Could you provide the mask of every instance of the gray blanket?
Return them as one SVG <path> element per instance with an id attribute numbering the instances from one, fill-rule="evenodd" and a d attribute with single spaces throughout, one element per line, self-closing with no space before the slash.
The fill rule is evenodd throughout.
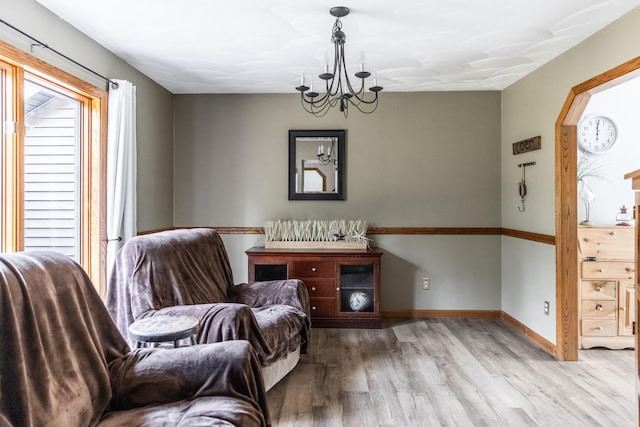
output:
<path id="1" fill-rule="evenodd" d="M 140 349 L 132 352 L 114 324 L 95 288 L 80 266 L 63 255 L 43 252 L 0 254 L 0 402 L 0 426 L 34 426 L 63 427 L 104 425 L 108 426 L 215 425 L 264 426 L 270 423 L 259 361 L 249 342 L 239 341 L 171 349 Z"/>
<path id="2" fill-rule="evenodd" d="M 249 341 L 254 348 L 262 365 L 268 365 L 283 357 L 300 344 L 303 354 L 308 346 L 310 322 L 309 299 L 305 284 L 298 280 L 285 280 L 235 285 L 226 249 L 218 233 L 211 229 L 200 228 L 173 230 L 135 237 L 129 240 L 117 254 L 114 267 L 108 283 L 106 302 L 109 312 L 123 335 L 128 338 L 128 326 L 136 320 L 157 314 L 180 314 L 194 316 L 200 320 L 201 326 L 197 339 L 201 343 L 215 342 L 240 339 Z"/>

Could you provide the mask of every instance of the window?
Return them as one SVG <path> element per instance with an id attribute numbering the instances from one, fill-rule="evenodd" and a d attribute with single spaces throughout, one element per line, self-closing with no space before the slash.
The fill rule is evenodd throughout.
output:
<path id="1" fill-rule="evenodd" d="M 76 260 L 80 260 L 81 235 L 80 230 L 80 147 L 81 138 L 80 130 L 82 102 L 56 90 L 45 82 L 39 82 L 25 74 L 24 92 L 24 250 L 55 250 L 71 257 Z"/>
<path id="2" fill-rule="evenodd" d="M 106 92 L 37 59 L 0 42 L 0 107 L 2 139 L 3 144 L 0 153 L 1 202 L 0 213 L 0 232 L 2 251 L 7 252 L 27 250 L 52 250 L 66 254 L 81 264 L 101 292 L 104 288 L 105 220 L 106 216 L 105 203 L 104 174 L 106 162 Z"/>

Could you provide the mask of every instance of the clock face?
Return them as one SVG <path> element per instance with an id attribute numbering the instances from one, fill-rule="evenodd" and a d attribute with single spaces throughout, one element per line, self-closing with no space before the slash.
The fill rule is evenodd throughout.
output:
<path id="1" fill-rule="evenodd" d="M 601 154 L 606 152 L 612 147 L 616 140 L 617 134 L 617 130 L 614 123 L 608 118 L 601 116 L 591 116 L 586 118 L 579 124 L 578 133 L 578 140 L 580 148 L 587 153 L 594 154 Z"/>

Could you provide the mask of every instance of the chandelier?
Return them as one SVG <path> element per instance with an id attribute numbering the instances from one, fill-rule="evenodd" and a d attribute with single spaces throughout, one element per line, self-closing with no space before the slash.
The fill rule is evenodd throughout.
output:
<path id="1" fill-rule="evenodd" d="M 342 29 L 340 18 L 348 15 L 350 11 L 348 7 L 334 7 L 330 9 L 330 14 L 336 18 L 332 31 L 331 41 L 334 45 L 334 53 L 333 72 L 329 72 L 329 63 L 327 57 L 325 61 L 325 71 L 317 77 L 325 81 L 325 93 L 322 95 L 313 89 L 313 76 L 310 81 L 310 86 L 305 85 L 305 76 L 303 71 L 300 85 L 295 88 L 300 92 L 302 107 L 308 112 L 318 117 L 324 116 L 330 108 L 337 105 L 347 118 L 349 106 L 353 106 L 365 114 L 369 114 L 376 110 L 378 103 L 378 94 L 383 88 L 377 84 L 377 75 L 374 75 L 373 87 L 368 88 L 372 95 L 367 96 L 365 89 L 365 79 L 371 76 L 370 72 L 364 70 L 364 56 L 361 54 L 360 71 L 355 73 L 355 77 L 360 79 L 359 88 L 354 89 L 346 70 L 345 53 L 344 48 L 346 36 Z"/>
<path id="2" fill-rule="evenodd" d="M 327 146 L 326 151 L 323 143 L 317 147 L 317 158 L 321 165 L 331 165 L 329 164 L 336 165 L 337 163 L 336 155 L 335 142 L 336 138 L 331 138 L 331 143 Z"/>

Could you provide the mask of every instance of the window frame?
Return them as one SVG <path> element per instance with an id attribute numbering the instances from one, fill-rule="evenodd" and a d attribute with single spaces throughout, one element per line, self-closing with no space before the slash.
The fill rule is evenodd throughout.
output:
<path id="1" fill-rule="evenodd" d="M 0 40 L 0 66 L 4 74 L 3 124 L 13 124 L 14 129 L 2 130 L 2 198 L 1 240 L 2 252 L 22 251 L 24 247 L 24 165 L 24 94 L 23 89 L 25 73 L 44 81 L 80 101 L 82 105 L 80 131 L 82 138 L 80 153 L 81 180 L 80 185 L 80 263 L 103 296 L 106 289 L 106 169 L 107 147 L 107 110 L 108 92 L 12 46 Z"/>

